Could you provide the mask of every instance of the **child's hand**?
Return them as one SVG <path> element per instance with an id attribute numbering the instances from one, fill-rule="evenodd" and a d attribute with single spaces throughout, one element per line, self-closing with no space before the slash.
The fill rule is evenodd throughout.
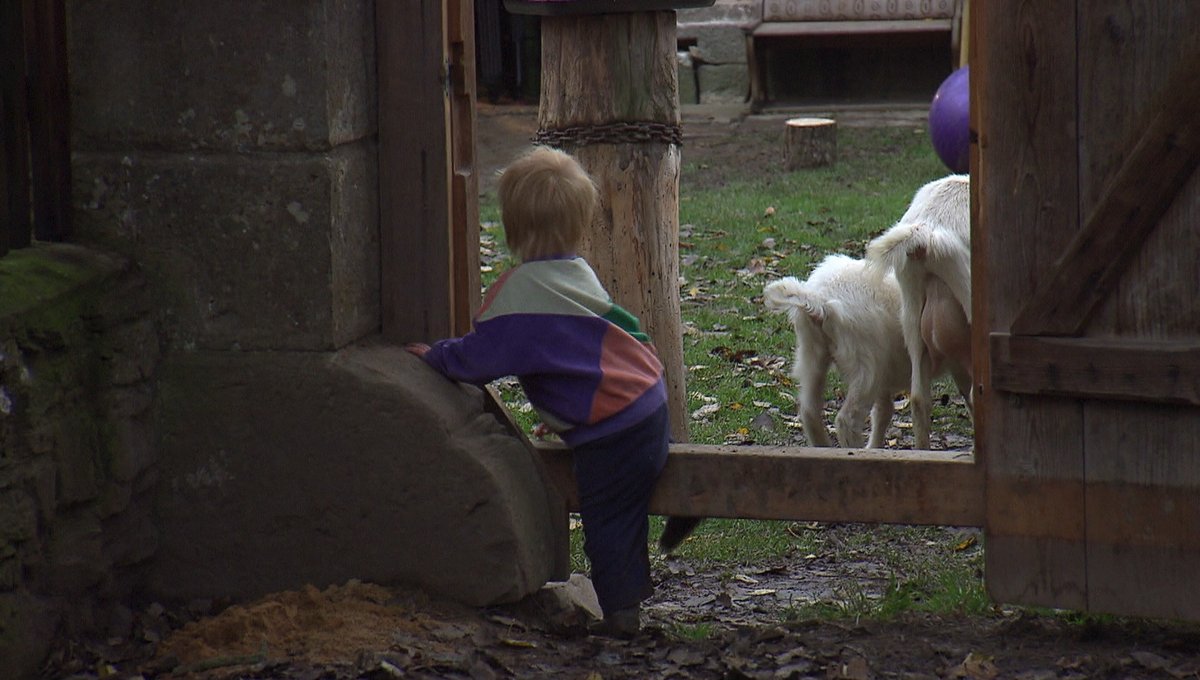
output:
<path id="1" fill-rule="evenodd" d="M 404 350 L 418 357 L 423 357 L 430 349 L 430 345 L 423 343 L 409 343 L 404 346 Z"/>

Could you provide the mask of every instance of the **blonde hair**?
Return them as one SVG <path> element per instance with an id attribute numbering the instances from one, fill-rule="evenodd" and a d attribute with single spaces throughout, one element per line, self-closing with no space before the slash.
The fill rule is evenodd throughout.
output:
<path id="1" fill-rule="evenodd" d="M 505 236 L 510 252 L 521 261 L 574 253 L 592 219 L 599 200 L 596 184 L 575 158 L 564 152 L 546 146 L 537 146 L 514 160 L 502 173 L 498 181 L 498 191 Z"/>

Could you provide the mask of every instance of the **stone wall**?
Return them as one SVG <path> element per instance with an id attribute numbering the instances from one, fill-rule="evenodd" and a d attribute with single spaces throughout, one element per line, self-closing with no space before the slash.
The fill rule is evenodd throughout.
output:
<path id="1" fill-rule="evenodd" d="M 125 637 L 129 632 L 128 598 L 158 543 L 148 503 L 157 477 L 150 415 L 161 353 L 157 328 L 140 274 L 125 260 L 76 246 L 40 245 L 0 258 L 0 641 L 1 677 L 18 677 L 37 666 L 57 634 L 92 633 Z"/>
<path id="2" fill-rule="evenodd" d="M 743 28 L 757 22 L 762 17 L 762 0 L 716 0 L 711 7 L 678 10 L 677 15 L 677 36 L 682 43 L 690 46 L 680 58 L 680 100 L 682 104 L 739 104 L 747 101 L 750 84 L 745 39 Z"/>
<path id="3" fill-rule="evenodd" d="M 67 0 L 67 24 L 72 132 L 74 246 L 35 246 L 0 260 L 0 677 L 31 677 L 56 632 L 103 639 L 128 635 L 139 603 L 246 600 L 274 591 L 360 579 L 416 586 L 475 605 L 517 600 L 566 572 L 566 510 L 543 478 L 539 461 L 484 408 L 480 391 L 448 382 L 413 356 L 380 340 L 380 277 L 373 0 Z"/>
<path id="4" fill-rule="evenodd" d="M 364 0 L 236 0 L 163 2 L 156 0 L 75 0 L 68 3 L 76 225 L 80 239 L 135 255 L 173 312 L 171 346 L 201 349 L 334 350 L 377 329 L 379 317 L 379 261 L 374 111 L 374 3 Z"/>
<path id="5" fill-rule="evenodd" d="M 475 605 L 519 599 L 557 574 L 566 534 L 562 501 L 547 491 L 536 459 L 484 410 L 480 392 L 449 383 L 411 355 L 380 342 L 380 264 L 376 130 L 374 0 L 67 0 L 75 240 L 123 256 L 142 273 L 163 353 L 154 357 L 153 398 L 137 416 L 149 441 L 139 452 L 153 474 L 119 516 L 121 523 L 147 517 L 157 536 L 151 554 L 108 564 L 110 579 L 133 582 L 136 597 L 170 604 L 195 598 L 244 600 L 309 584 L 321 587 L 355 578 L 416 586 Z M 84 542 L 103 545 L 115 520 L 81 529 Z M 413 224 L 412 229 L 440 229 L 437 224 Z"/>

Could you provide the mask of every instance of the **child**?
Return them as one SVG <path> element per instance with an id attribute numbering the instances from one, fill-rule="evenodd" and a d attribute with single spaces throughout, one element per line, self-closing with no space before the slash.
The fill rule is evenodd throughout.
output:
<path id="1" fill-rule="evenodd" d="M 587 262 L 574 253 L 598 203 L 598 190 L 589 175 L 571 155 L 546 147 L 536 147 L 507 166 L 497 183 L 507 246 L 519 263 L 489 287 L 470 334 L 428 345 L 414 344 L 406 348 L 451 379 L 480 385 L 507 375 L 517 375 L 527 396 L 547 426 L 572 448 L 585 541 L 584 549 L 592 565 L 592 579 L 604 616 L 600 632 L 630 638 L 640 630 L 640 603 L 652 593 L 647 543 L 649 498 L 666 460 L 670 433 L 662 364 L 636 318 L 614 303 Z"/>

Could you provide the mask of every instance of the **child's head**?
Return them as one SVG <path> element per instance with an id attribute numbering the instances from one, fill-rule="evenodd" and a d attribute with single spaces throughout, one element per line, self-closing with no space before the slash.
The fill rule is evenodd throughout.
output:
<path id="1" fill-rule="evenodd" d="M 502 173 L 498 181 L 498 190 L 505 236 L 510 252 L 518 259 L 524 261 L 575 252 L 585 229 L 589 226 L 599 200 L 598 191 L 592 179 L 573 157 L 561 151 L 543 146 L 538 146 L 514 160 Z"/>

